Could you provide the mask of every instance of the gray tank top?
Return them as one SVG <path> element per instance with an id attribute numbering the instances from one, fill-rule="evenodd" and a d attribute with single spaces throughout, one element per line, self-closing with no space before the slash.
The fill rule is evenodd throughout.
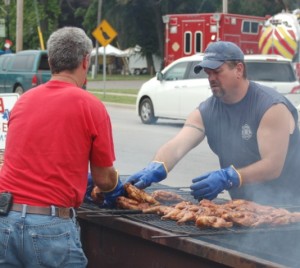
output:
<path id="1" fill-rule="evenodd" d="M 240 102 L 230 105 L 222 102 L 213 96 L 200 104 L 199 108 L 204 124 L 208 143 L 213 152 L 218 156 L 221 168 L 226 168 L 232 164 L 237 168 L 241 168 L 260 160 L 260 157 L 257 140 L 257 132 L 261 119 L 266 111 L 273 105 L 279 103 L 284 103 L 291 112 L 297 125 L 298 119 L 297 110 L 285 97 L 274 90 L 250 81 L 249 88 L 247 94 Z M 277 179 L 268 182 L 245 185 L 241 187 L 230 190 L 230 194 L 233 199 L 242 198 L 265 204 L 281 205 L 300 204 L 300 137 L 299 128 L 296 127 L 294 132 L 290 137 L 288 152 L 282 173 Z"/>

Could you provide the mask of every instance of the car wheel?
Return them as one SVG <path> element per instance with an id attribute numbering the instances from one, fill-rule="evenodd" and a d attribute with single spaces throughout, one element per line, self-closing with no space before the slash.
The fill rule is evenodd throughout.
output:
<path id="1" fill-rule="evenodd" d="M 19 85 L 15 88 L 14 93 L 19 93 L 17 94 L 22 95 L 24 92 L 24 88 L 23 90 L 22 86 Z"/>
<path id="2" fill-rule="evenodd" d="M 141 102 L 139 112 L 141 120 L 144 124 L 151 124 L 156 122 L 158 118 L 154 116 L 154 111 L 152 103 L 150 99 L 148 97 Z"/>

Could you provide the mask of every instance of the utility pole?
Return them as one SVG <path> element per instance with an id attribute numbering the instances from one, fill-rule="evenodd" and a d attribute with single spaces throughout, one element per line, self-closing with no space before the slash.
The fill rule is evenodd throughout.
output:
<path id="1" fill-rule="evenodd" d="M 228 0 L 222 0 L 223 2 L 222 1 L 223 9 L 223 13 L 228 13 Z"/>
<path id="2" fill-rule="evenodd" d="M 98 59 L 98 55 L 99 43 L 96 39 L 96 45 L 95 50 L 96 48 L 95 63 L 95 70 L 93 74 L 93 78 L 96 78 L 97 76 L 99 66 Z M 98 0 L 98 6 L 97 21 L 97 25 L 99 25 L 101 20 L 102 1 L 103 0 Z"/>
<path id="3" fill-rule="evenodd" d="M 10 39 L 9 25 L 10 23 L 10 0 L 4 0 L 4 3 L 6 7 L 5 11 L 6 9 L 6 37 L 9 41 Z"/>
<path id="4" fill-rule="evenodd" d="M 17 0 L 17 10 L 16 27 L 16 52 L 21 51 L 23 48 L 23 9 L 24 3 L 23 5 L 23 0 Z"/>

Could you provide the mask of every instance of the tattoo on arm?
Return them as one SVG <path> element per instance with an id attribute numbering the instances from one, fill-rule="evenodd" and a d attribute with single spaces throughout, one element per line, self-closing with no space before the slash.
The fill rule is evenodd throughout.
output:
<path id="1" fill-rule="evenodd" d="M 204 129 L 201 128 L 191 124 L 186 124 L 188 123 L 184 124 L 184 127 L 189 127 L 194 128 L 203 133 L 204 135 L 205 133 Z"/>

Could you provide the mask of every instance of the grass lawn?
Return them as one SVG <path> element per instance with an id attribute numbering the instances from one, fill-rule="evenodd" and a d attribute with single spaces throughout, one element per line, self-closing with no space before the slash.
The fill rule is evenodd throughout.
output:
<path id="1" fill-rule="evenodd" d="M 129 90 L 127 92 L 126 94 L 131 94 L 133 95 L 132 96 L 124 95 L 116 95 L 110 94 L 108 93 L 113 93 L 113 91 L 116 93 L 119 93 L 115 91 L 121 91 L 119 90 L 111 90 L 112 91 L 106 90 L 105 94 L 103 91 L 98 90 L 96 91 L 90 90 L 92 94 L 93 94 L 103 102 L 108 102 L 124 104 L 130 104 L 134 105 L 136 102 L 136 94 L 133 94 L 131 92 L 128 92 L 133 90 Z M 121 90 L 122 91 L 120 92 L 125 93 L 125 90 Z"/>
<path id="2" fill-rule="evenodd" d="M 148 75 L 122 75 L 115 74 L 111 75 L 106 75 L 106 81 L 113 81 L 136 80 L 147 80 L 153 77 L 154 76 Z M 103 75 L 98 73 L 95 79 L 92 78 L 90 74 L 88 76 L 88 81 L 102 81 L 103 79 Z"/>
<path id="3" fill-rule="evenodd" d="M 127 94 L 131 94 L 136 95 L 138 93 L 139 89 L 106 89 L 105 92 L 108 93 L 112 93 Z M 104 90 L 102 89 L 90 89 L 88 90 L 92 92 L 93 93 L 104 93 Z"/>
<path id="4" fill-rule="evenodd" d="M 125 104 L 135 104 L 136 102 L 136 96 L 139 90 L 140 89 L 105 89 L 105 91 L 102 89 L 89 89 L 89 91 L 102 101 L 105 102 L 109 102 Z M 146 80 L 151 78 L 151 76 L 149 75 L 106 75 L 106 81 L 114 81 L 135 80 Z M 104 80 L 102 74 L 98 74 L 96 78 L 92 79 L 90 75 L 88 76 L 88 80 L 93 81 L 100 81 Z"/>

